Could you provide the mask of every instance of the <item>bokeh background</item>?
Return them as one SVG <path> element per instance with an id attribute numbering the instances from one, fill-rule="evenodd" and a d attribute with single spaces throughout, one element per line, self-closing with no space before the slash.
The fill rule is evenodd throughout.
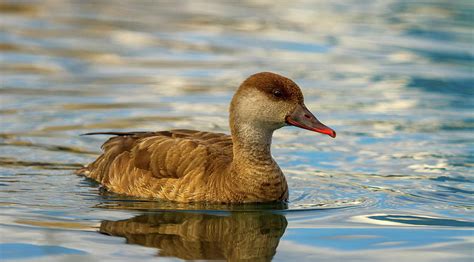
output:
<path id="1" fill-rule="evenodd" d="M 474 77 L 473 73 L 474 1 L 411 1 L 405 0 L 363 1 L 106 1 L 43 0 L 39 1 L 0 1 L 0 258 L 5 259 L 58 260 L 71 259 L 95 261 L 129 259 L 153 260 L 157 254 L 171 259 L 261 259 L 313 261 L 319 259 L 450 261 L 473 261 L 473 253 Z M 99 153 L 104 137 L 82 137 L 78 135 L 92 131 L 161 130 L 181 128 L 228 132 L 227 114 L 228 104 L 238 85 L 249 75 L 261 71 L 272 71 L 293 79 L 303 90 L 307 106 L 323 122 L 338 132 L 336 140 L 292 127 L 275 132 L 273 154 L 287 176 L 291 191 L 288 209 L 273 207 L 243 207 L 185 206 L 128 198 L 98 191 L 98 185 L 72 174 L 73 170 L 93 160 Z M 105 221 L 125 220 L 141 221 L 142 238 L 154 238 L 148 242 L 133 241 L 130 232 L 126 238 L 107 236 L 111 229 Z M 271 249 L 262 253 L 232 244 L 240 252 L 230 254 L 221 236 L 228 232 L 250 236 Z M 218 235 L 204 236 L 183 234 L 185 221 L 198 221 L 184 228 L 193 233 L 216 225 Z M 155 230 L 164 220 L 182 229 L 181 233 Z M 217 254 L 208 254 L 204 244 L 212 240 Z M 180 240 L 167 245 L 159 244 L 172 235 Z M 179 247 L 200 246 L 202 250 L 196 253 Z M 182 210 L 170 221 L 167 215 L 170 210 Z M 274 221 L 273 226 L 262 231 L 263 221 Z M 121 228 L 134 228 L 127 223 Z M 194 210 L 191 218 L 186 210 Z"/>

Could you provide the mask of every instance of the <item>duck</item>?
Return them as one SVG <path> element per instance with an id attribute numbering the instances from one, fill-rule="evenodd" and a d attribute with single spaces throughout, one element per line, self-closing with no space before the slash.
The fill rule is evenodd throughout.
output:
<path id="1" fill-rule="evenodd" d="M 336 138 L 336 132 L 319 121 L 305 106 L 303 94 L 298 85 L 289 78 L 270 72 L 262 72 L 251 75 L 243 81 L 232 98 L 229 109 L 229 118 L 230 134 L 183 129 L 148 132 L 92 132 L 83 135 L 112 135 L 102 146 L 102 154 L 93 162 L 79 169 L 75 173 L 97 181 L 104 190 L 118 194 L 135 197 L 157 199 L 176 202 L 241 203 L 288 202 L 288 185 L 283 172 L 271 154 L 271 144 L 274 131 L 285 126 L 292 126 L 324 134 Z"/>

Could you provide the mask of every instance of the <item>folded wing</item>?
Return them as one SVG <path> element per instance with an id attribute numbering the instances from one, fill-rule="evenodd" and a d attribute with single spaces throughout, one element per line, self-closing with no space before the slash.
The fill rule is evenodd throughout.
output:
<path id="1" fill-rule="evenodd" d="M 116 135 L 102 145 L 103 154 L 95 161 L 86 167 L 82 168 L 78 172 L 101 183 L 106 188 L 117 193 L 136 196 L 163 197 L 163 194 L 184 194 L 180 185 L 193 182 L 194 177 L 206 175 L 212 175 L 214 170 L 225 169 L 232 161 L 232 141 L 230 136 L 219 133 L 202 132 L 191 130 L 171 130 L 173 131 L 150 132 L 133 132 L 89 133 L 88 135 L 104 134 L 109 135 Z M 201 177 L 200 181 L 207 180 Z"/>

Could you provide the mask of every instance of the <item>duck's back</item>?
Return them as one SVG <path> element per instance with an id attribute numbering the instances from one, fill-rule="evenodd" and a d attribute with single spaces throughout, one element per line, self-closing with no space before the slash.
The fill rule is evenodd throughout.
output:
<path id="1" fill-rule="evenodd" d="M 210 183 L 211 176 L 218 176 L 228 171 L 232 160 L 232 140 L 230 136 L 219 133 L 202 132 L 191 130 L 170 130 L 172 131 L 148 132 L 112 133 L 90 133 L 94 134 L 103 134 L 116 135 L 102 145 L 103 154 L 92 163 L 78 172 L 101 183 L 108 190 L 121 194 L 142 197 L 156 197 L 164 199 L 183 201 L 199 201 L 205 198 L 204 185 Z"/>

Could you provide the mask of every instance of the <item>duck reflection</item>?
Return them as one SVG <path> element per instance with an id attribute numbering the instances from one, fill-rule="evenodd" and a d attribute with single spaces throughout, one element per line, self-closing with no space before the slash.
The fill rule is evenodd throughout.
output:
<path id="1" fill-rule="evenodd" d="M 137 244 L 149 247 L 155 247 L 159 249 L 158 256 L 171 256 L 183 259 L 214 259 L 231 260 L 270 261 L 274 255 L 280 239 L 285 231 L 287 224 L 286 218 L 282 215 L 263 212 L 232 212 L 228 215 L 220 215 L 184 212 L 162 212 L 158 213 L 140 215 L 126 220 L 114 221 L 102 221 L 100 228 L 100 232 L 108 235 L 125 237 L 128 244 Z"/>

